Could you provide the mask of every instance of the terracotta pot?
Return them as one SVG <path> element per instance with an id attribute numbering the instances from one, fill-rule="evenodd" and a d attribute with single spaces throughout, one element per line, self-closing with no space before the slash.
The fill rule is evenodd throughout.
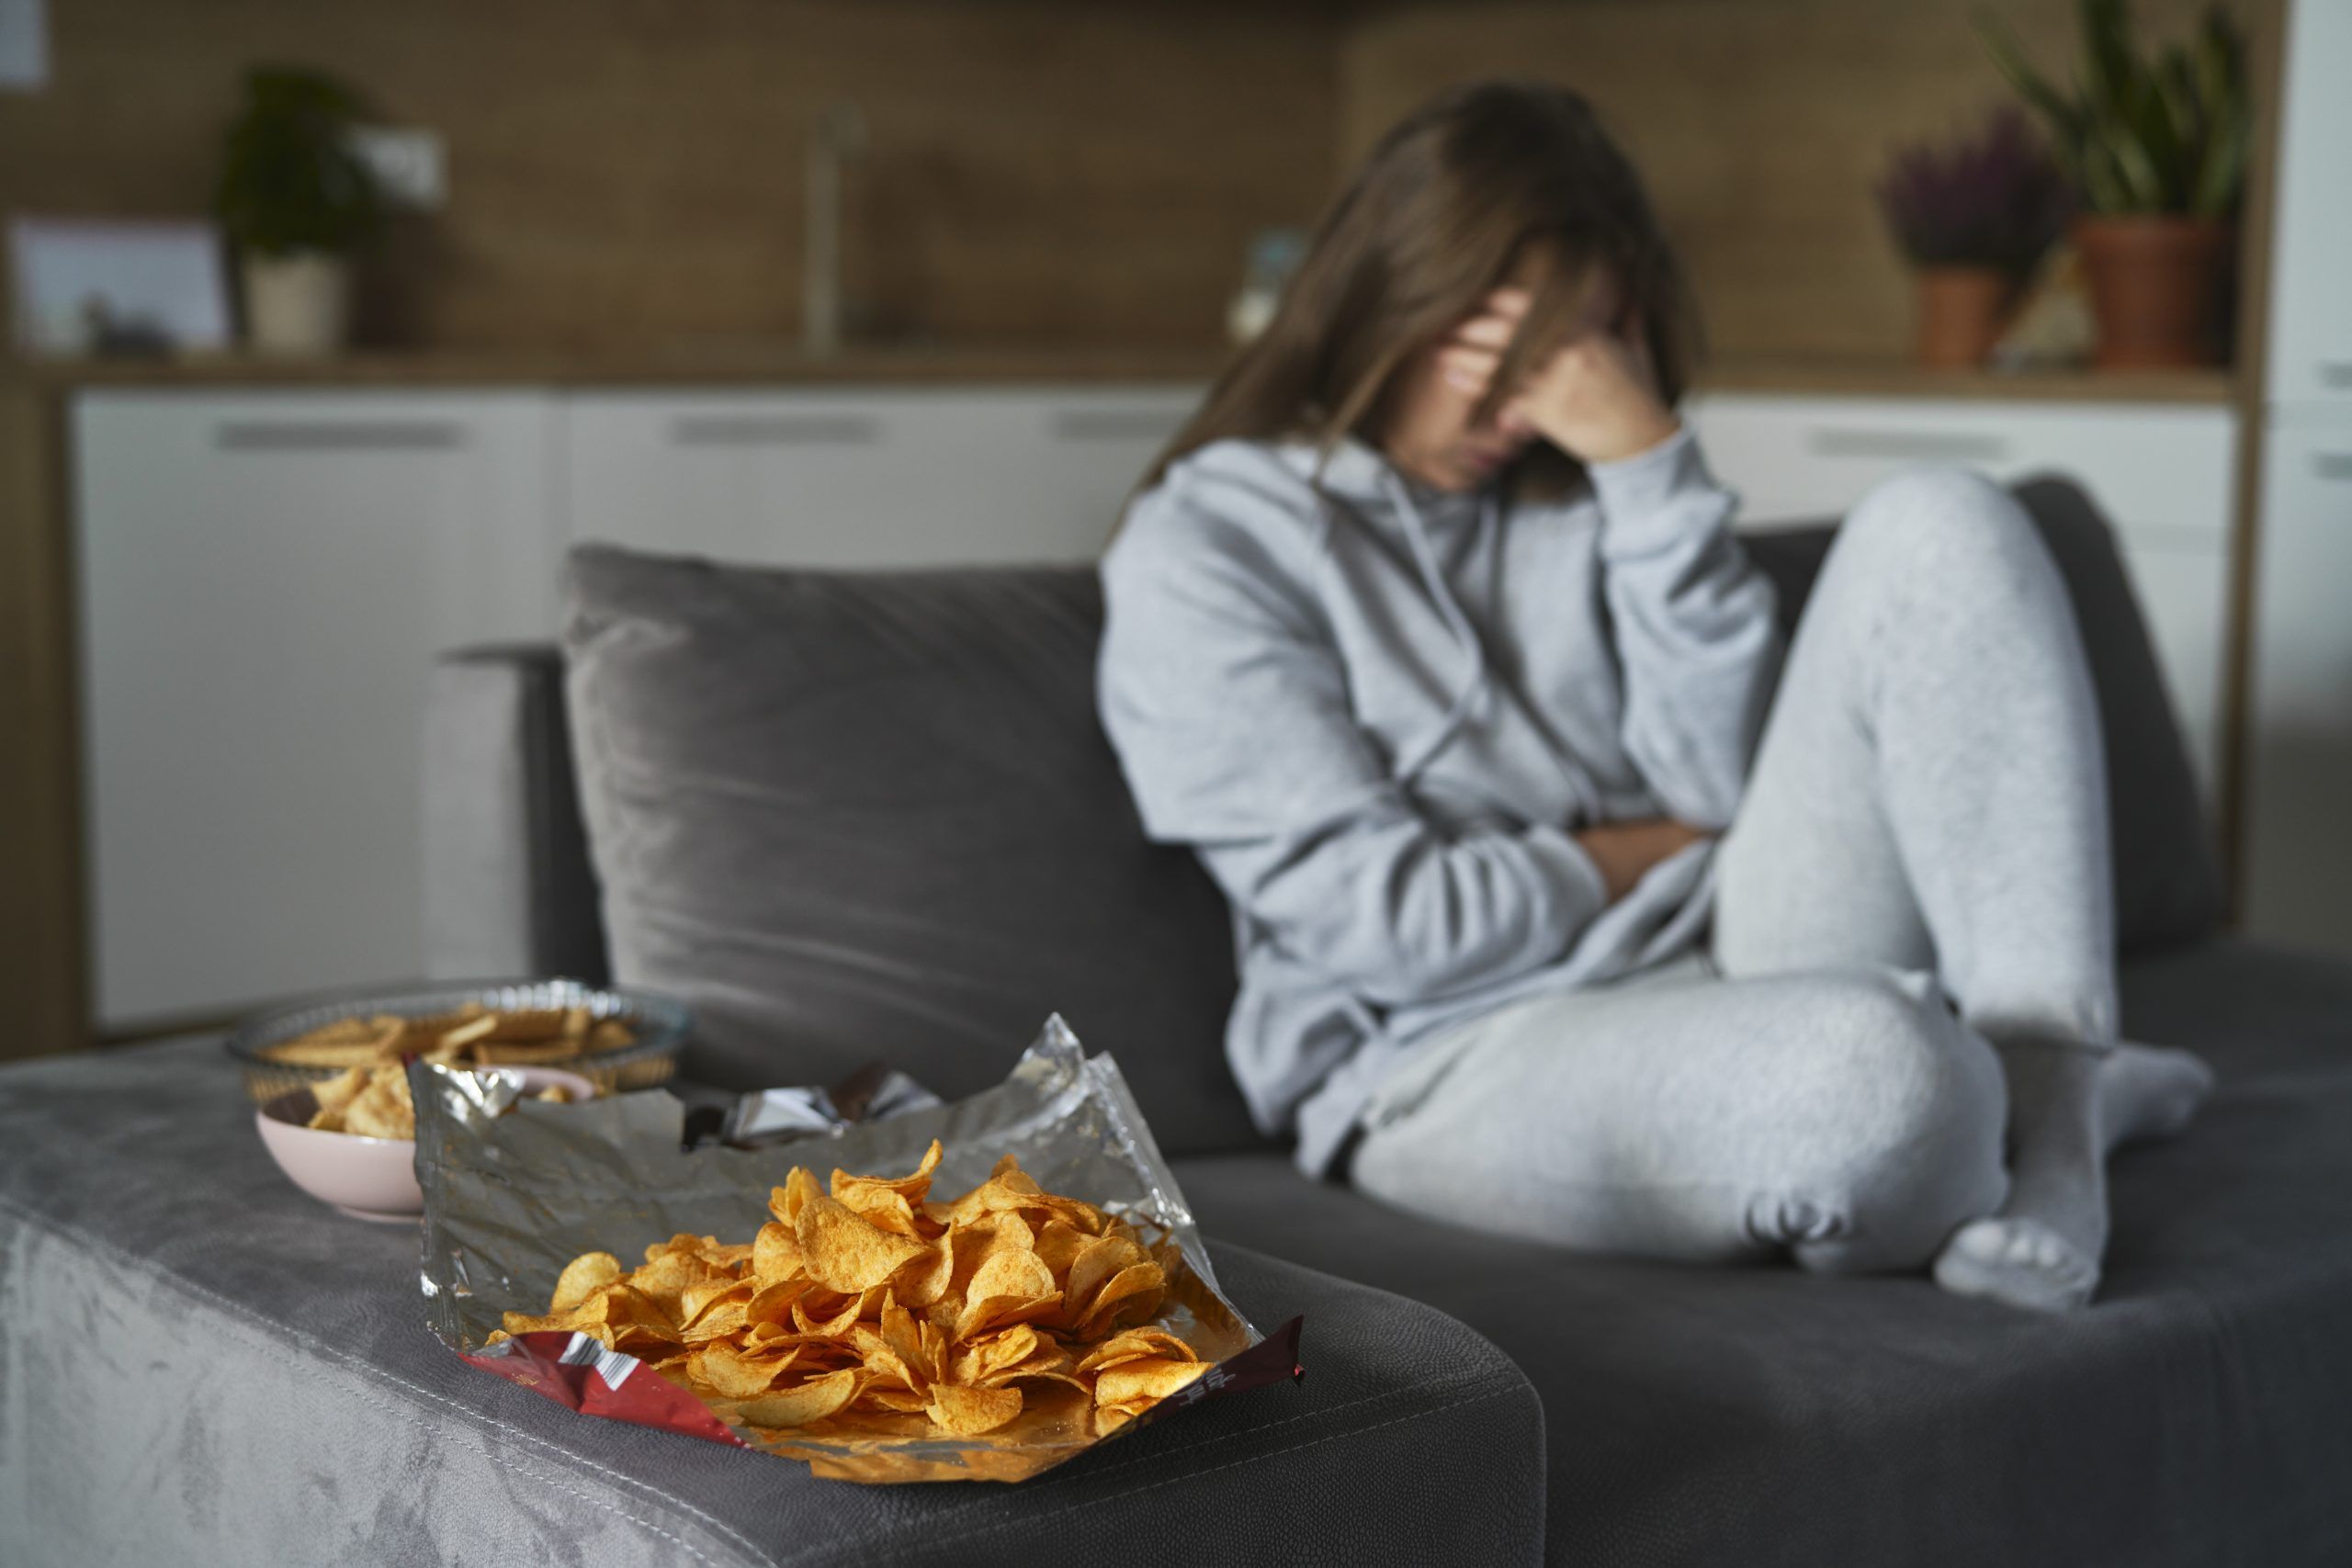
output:
<path id="1" fill-rule="evenodd" d="M 2099 335 L 2094 361 L 2101 368 L 2186 367 L 2219 364 L 2224 357 L 2222 333 L 2223 287 L 2233 259 L 2234 227 L 2229 220 L 2169 215 L 2120 215 L 2078 217 L 2073 228 Z"/>
<path id="2" fill-rule="evenodd" d="M 1938 367 L 1973 367 L 1984 364 L 1999 334 L 2014 295 L 2014 278 L 2000 268 L 1978 265 L 1937 265 L 1921 268 L 1917 275 L 1917 359 L 1921 365 Z"/>

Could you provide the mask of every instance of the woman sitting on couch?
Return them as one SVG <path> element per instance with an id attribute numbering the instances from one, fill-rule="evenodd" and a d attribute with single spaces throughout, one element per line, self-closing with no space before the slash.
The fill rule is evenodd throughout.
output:
<path id="1" fill-rule="evenodd" d="M 1101 710 L 1149 833 L 1194 849 L 1233 904 L 1242 971 L 1227 1055 L 1261 1125 L 1296 1134 L 1301 1163 L 1427 1215 L 1575 1247 L 1717 1261 L 1782 1252 L 1828 1272 L 1932 1268 L 1944 1287 L 2046 1309 L 2080 1305 L 2094 1291 L 2109 1224 L 2102 1166 L 2119 1140 L 2179 1130 L 2211 1086 L 2196 1056 L 2119 1043 L 2106 788 L 2091 688 L 2063 583 L 2030 521 L 2005 490 L 1973 471 L 1919 468 L 1871 489 L 1846 519 L 1784 661 L 1767 583 L 1729 530 L 1735 505 L 1676 413 L 1691 333 L 1683 286 L 1635 173 L 1572 91 L 1506 81 L 1453 91 L 1392 130 L 1336 201 L 1271 328 L 1230 367 L 1132 503 L 1106 560 Z"/>

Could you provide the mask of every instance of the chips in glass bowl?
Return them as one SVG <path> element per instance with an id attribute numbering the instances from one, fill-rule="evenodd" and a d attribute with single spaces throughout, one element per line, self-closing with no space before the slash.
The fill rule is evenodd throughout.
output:
<path id="1" fill-rule="evenodd" d="M 242 1064 L 250 1098 L 261 1104 L 296 1089 L 315 1089 L 348 1071 L 419 1058 L 455 1066 L 557 1067 L 580 1074 L 607 1094 L 669 1081 L 692 1025 L 689 1010 L 675 999 L 624 987 L 598 987 L 559 979 L 474 984 L 316 998 L 254 1018 L 230 1036 L 226 1048 Z"/>

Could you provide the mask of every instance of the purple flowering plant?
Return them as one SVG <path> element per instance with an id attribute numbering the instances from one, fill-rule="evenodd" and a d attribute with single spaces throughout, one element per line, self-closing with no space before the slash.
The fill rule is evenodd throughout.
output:
<path id="1" fill-rule="evenodd" d="M 1873 188 L 1878 204 L 1898 247 L 1917 265 L 1986 265 L 2019 275 L 2029 270 L 2063 231 L 2075 209 L 2074 191 L 2053 158 L 2017 105 L 2005 103 L 1993 111 L 1980 132 L 1940 144 L 1920 143 L 1897 150 Z"/>

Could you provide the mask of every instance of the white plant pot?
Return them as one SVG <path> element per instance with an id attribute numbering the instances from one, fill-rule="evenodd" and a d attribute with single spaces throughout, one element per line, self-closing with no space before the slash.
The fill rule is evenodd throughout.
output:
<path id="1" fill-rule="evenodd" d="M 349 310 L 350 268 L 345 257 L 322 252 L 299 252 L 282 255 L 247 254 L 241 259 L 248 346 L 261 355 L 288 357 L 322 357 L 339 352 L 345 344 Z"/>

